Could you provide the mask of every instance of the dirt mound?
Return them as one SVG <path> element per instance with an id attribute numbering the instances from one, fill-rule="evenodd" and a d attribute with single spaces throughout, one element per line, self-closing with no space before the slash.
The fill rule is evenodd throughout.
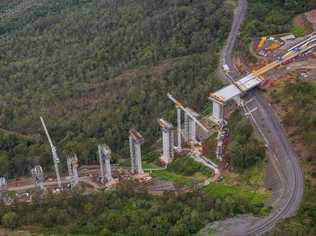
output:
<path id="1" fill-rule="evenodd" d="M 314 9 L 306 13 L 306 19 L 311 23 L 314 25 L 316 25 L 316 9 Z"/>

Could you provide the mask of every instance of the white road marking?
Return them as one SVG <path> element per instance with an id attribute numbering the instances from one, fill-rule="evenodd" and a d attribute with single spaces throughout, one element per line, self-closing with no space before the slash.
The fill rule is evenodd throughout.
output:
<path id="1" fill-rule="evenodd" d="M 245 115 L 249 115 L 258 110 L 258 107 L 256 107 L 252 109 L 246 113 L 245 114 Z"/>

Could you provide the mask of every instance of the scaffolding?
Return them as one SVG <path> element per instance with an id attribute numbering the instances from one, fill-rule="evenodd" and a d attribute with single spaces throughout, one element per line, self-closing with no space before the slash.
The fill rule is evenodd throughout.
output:
<path id="1" fill-rule="evenodd" d="M 217 138 L 216 155 L 217 159 L 221 161 L 222 161 L 225 153 L 224 154 L 225 144 L 225 139 L 229 136 L 228 129 L 226 126 L 226 122 L 222 122 L 219 126 L 219 128 Z"/>
<path id="2" fill-rule="evenodd" d="M 44 189 L 44 173 L 42 167 L 39 165 L 34 166 L 31 170 L 31 174 L 34 181 L 34 184 L 35 186 L 41 188 L 39 189 Z"/>

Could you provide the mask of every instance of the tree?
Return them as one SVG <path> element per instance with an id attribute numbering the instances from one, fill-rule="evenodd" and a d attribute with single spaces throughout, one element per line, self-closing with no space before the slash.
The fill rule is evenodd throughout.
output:
<path id="1" fill-rule="evenodd" d="M 7 228 L 14 229 L 18 227 L 19 223 L 17 214 L 15 212 L 11 212 L 11 211 L 3 215 L 2 220 L 2 224 Z"/>
<path id="2" fill-rule="evenodd" d="M 1 153 L 0 151 L 0 176 L 6 176 L 8 174 L 9 170 L 9 165 L 10 163 L 8 157 L 5 153 Z"/>
<path id="3" fill-rule="evenodd" d="M 111 231 L 109 229 L 105 228 L 103 228 L 98 235 L 101 236 L 109 236 L 113 235 Z"/>
<path id="4" fill-rule="evenodd" d="M 173 236 L 179 236 L 190 235 L 188 229 L 186 225 L 182 223 L 178 223 L 172 227 L 170 231 L 170 235 Z"/>
<path id="5" fill-rule="evenodd" d="M 232 11 L 226 9 L 226 4 L 219 0 L 213 1 L 206 0 L 196 1 L 181 0 L 173 1 L 97 1 L 55 1 L 43 4 L 40 8 L 27 8 L 23 15 L 17 14 L 15 18 L 4 16 L 0 23 L 0 34 L 7 34 L 5 40 L 0 36 L 0 71 L 1 77 L 0 82 L 1 92 L 0 117 L 1 129 L 17 131 L 17 135 L 0 135 L 0 151 L 5 151 L 9 158 L 11 170 L 10 176 L 28 174 L 29 170 L 21 167 L 31 164 L 26 160 L 38 155 L 44 169 L 51 168 L 51 155 L 45 136 L 37 121 L 40 114 L 46 117 L 51 134 L 61 152 L 76 152 L 82 164 L 96 163 L 96 144 L 103 142 L 108 144 L 114 152 L 125 157 L 128 151 L 127 135 L 129 127 L 138 126 L 143 132 L 149 147 L 158 137 L 156 118 L 166 113 L 171 119 L 174 108 L 164 95 L 167 90 L 186 99 L 186 103 L 199 109 L 207 100 L 208 92 L 216 88 L 220 83 L 213 74 L 217 66 L 217 52 L 221 45 L 222 40 L 229 31 Z M 33 142 L 28 141 L 20 145 L 21 137 L 38 136 Z M 4 7 L 9 12 L 16 12 L 17 4 L 9 4 Z M 38 40 L 34 43 L 34 34 Z"/>
<path id="6" fill-rule="evenodd" d="M 252 166 L 265 157 L 265 147 L 257 138 L 252 127 L 249 122 L 246 118 L 242 118 L 239 112 L 232 113 L 230 120 L 230 125 L 229 123 L 231 141 L 228 146 L 228 154 L 230 158 L 230 162 L 233 168 L 238 171 L 241 171 Z"/>

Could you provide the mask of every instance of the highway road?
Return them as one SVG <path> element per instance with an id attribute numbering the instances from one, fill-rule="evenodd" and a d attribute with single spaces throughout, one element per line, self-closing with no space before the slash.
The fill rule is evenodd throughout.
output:
<path id="1" fill-rule="evenodd" d="M 288 141 L 288 139 L 282 126 L 271 106 L 258 89 L 254 89 L 243 97 L 246 111 L 254 111 L 249 113 L 253 125 L 257 131 L 263 138 L 266 144 L 270 163 L 272 167 L 273 174 L 279 182 L 278 188 L 273 190 L 277 198 L 274 202 L 272 211 L 267 217 L 259 219 L 253 222 L 239 226 L 233 223 L 230 228 L 226 228 L 225 231 L 220 233 L 222 235 L 261 235 L 270 230 L 281 220 L 294 215 L 299 206 L 303 196 L 304 186 L 304 180 L 302 171 L 299 164 L 298 159 Z M 238 0 L 238 6 L 235 10 L 234 16 L 234 20 L 231 31 L 228 38 L 227 43 L 221 53 L 219 73 L 222 79 L 230 82 L 229 78 L 225 78 L 224 73 L 221 68 L 223 64 L 227 64 L 231 72 L 232 77 L 237 80 L 240 75 L 232 61 L 232 54 L 236 39 L 241 25 L 245 17 L 247 6 L 247 0 Z"/>

